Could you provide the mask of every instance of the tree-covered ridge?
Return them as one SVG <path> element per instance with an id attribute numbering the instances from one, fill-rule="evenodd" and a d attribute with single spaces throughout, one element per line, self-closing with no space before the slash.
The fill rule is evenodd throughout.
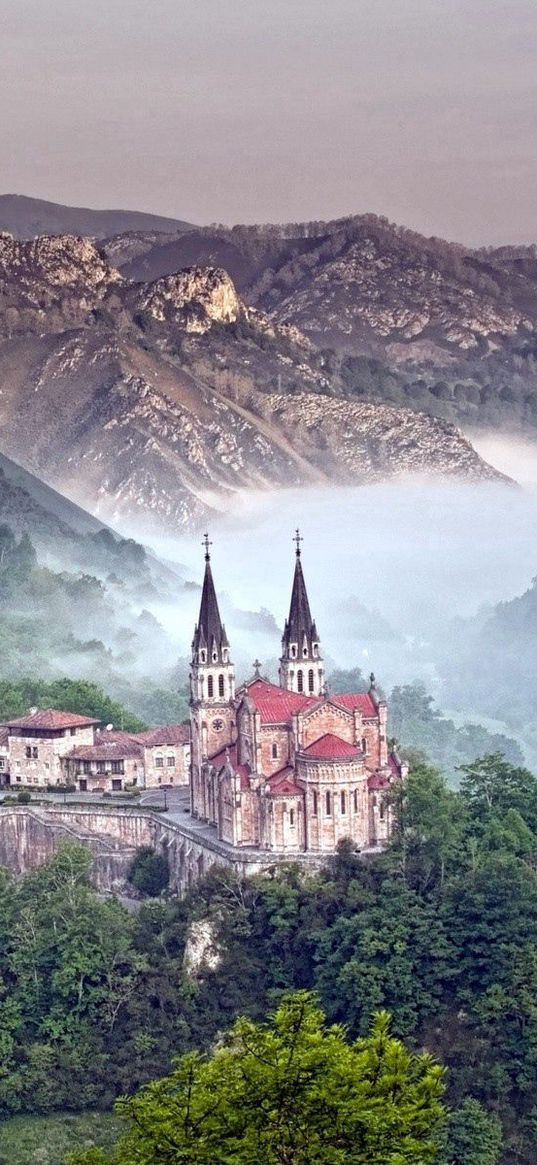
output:
<path id="1" fill-rule="evenodd" d="M 148 610 L 140 609 L 139 597 L 130 602 L 130 579 L 138 573 L 138 585 L 150 593 L 150 578 L 143 567 L 144 549 L 129 540 L 116 540 L 105 530 L 85 539 L 91 546 L 98 572 L 103 552 L 110 562 L 111 547 L 116 547 L 118 574 L 110 573 L 104 580 L 96 574 L 52 570 L 39 560 L 32 542 L 26 532 L 17 537 L 8 525 L 0 523 L 0 678 L 9 686 L 14 684 L 25 693 L 31 691 L 33 683 L 28 676 L 40 676 L 36 696 L 29 701 L 43 707 L 40 692 L 51 688 L 50 701 L 58 707 L 97 715 L 88 692 L 87 706 L 73 707 L 56 701 L 68 697 L 69 685 L 55 689 L 58 672 L 67 673 L 73 688 L 88 681 L 102 685 L 115 697 L 110 715 L 101 718 L 128 727 L 129 713 L 118 716 L 118 703 L 130 708 L 132 721 L 153 724 L 181 721 L 186 715 L 187 701 L 178 681 L 185 679 L 185 670 L 176 677 L 172 666 L 173 652 L 163 628 Z M 15 707 L 0 707 L 0 717 L 19 715 L 28 710 L 28 702 L 17 712 Z M 14 695 L 13 703 L 19 707 L 21 701 Z"/>
<path id="2" fill-rule="evenodd" d="M 535 1093 L 537 1086 L 537 961 L 537 781 L 529 772 L 493 755 L 466 767 L 459 792 L 449 790 L 439 772 L 424 765 L 413 770 L 395 805 L 397 828 L 388 852 L 366 863 L 344 847 L 326 869 L 306 878 L 293 866 L 245 881 L 230 871 L 216 869 L 183 901 L 164 898 L 147 901 L 134 916 L 114 901 L 99 899 L 89 885 L 87 852 L 68 848 L 20 883 L 4 874 L 0 888 L 0 1042 L 4 1072 L 0 1078 L 0 1116 L 109 1107 L 118 1095 L 135 1093 L 143 1084 L 169 1073 L 175 1056 L 209 1049 L 240 1014 L 260 1023 L 288 991 L 315 991 L 330 1024 L 345 1024 L 350 1040 L 367 1037 L 374 1014 L 385 1009 L 392 1015 L 392 1032 L 411 1052 L 426 1048 L 447 1067 L 447 1098 L 460 1151 L 446 1158 L 449 1165 L 494 1165 L 498 1154 L 480 1157 L 475 1146 L 476 1119 L 484 1143 L 496 1141 L 494 1115 L 501 1117 L 505 1145 L 501 1165 L 533 1165 L 537 1148 Z M 193 925 L 203 925 L 209 938 L 210 960 L 197 966 L 186 956 Z"/>
<path id="3" fill-rule="evenodd" d="M 412 763 L 427 761 L 439 767 L 451 784 L 458 784 L 460 777 L 460 766 L 471 762 L 476 756 L 488 753 L 500 753 L 512 764 L 521 765 L 525 762 L 521 749 L 515 740 L 505 734 L 492 732 L 481 725 L 469 722 L 459 727 L 439 710 L 421 682 L 395 686 L 387 696 L 389 735 L 402 757 Z M 350 691 L 367 691 L 368 683 L 358 667 L 334 670 L 328 677 L 328 690 L 333 695 Z M 489 671 L 481 682 L 490 688 Z M 464 693 L 460 690 L 456 693 L 462 702 Z"/>

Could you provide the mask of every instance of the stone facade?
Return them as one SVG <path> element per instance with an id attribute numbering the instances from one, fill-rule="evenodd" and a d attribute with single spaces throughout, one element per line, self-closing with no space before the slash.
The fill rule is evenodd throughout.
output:
<path id="1" fill-rule="evenodd" d="M 0 727 L 0 780 L 2 784 L 44 787 L 66 784 L 75 786 L 81 792 L 118 792 L 130 787 L 142 788 L 163 785 L 188 785 L 190 774 L 190 724 L 169 725 L 138 734 L 110 730 L 98 731 L 98 721 L 57 710 L 32 710 L 27 716 Z"/>
<path id="2" fill-rule="evenodd" d="M 342 840 L 349 838 L 357 850 L 374 849 L 386 844 L 391 828 L 389 791 L 394 782 L 402 780 L 407 772 L 397 756 L 388 752 L 386 704 L 372 675 L 368 692 L 329 695 L 326 691 L 320 639 L 310 611 L 301 560 L 299 532 L 289 617 L 284 628 L 278 686 L 263 678 L 259 672 L 236 693 L 228 640 L 220 620 L 207 543 L 205 573 L 199 618 L 192 647 L 191 692 L 191 812 L 214 828 L 217 837 L 230 845 L 283 854 L 332 854 Z"/>
<path id="3" fill-rule="evenodd" d="M 143 734 L 139 734 L 137 738 L 143 749 L 143 763 L 144 787 L 147 788 L 171 785 L 175 787 L 188 786 L 190 781 L 191 746 L 190 739 L 190 724 L 186 724 L 165 726 Z"/>
<path id="4" fill-rule="evenodd" d="M 63 759 L 75 748 L 93 744 L 97 720 L 55 710 L 34 710 L 27 716 L 14 721 L 7 725 L 8 735 L 9 784 L 44 787 L 61 783 L 63 779 Z"/>

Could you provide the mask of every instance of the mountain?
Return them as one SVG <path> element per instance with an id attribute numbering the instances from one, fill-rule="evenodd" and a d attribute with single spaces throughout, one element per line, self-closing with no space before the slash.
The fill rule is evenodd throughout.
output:
<path id="1" fill-rule="evenodd" d="M 119 210 L 99 210 L 66 206 L 47 201 L 14 194 L 0 195 L 0 230 L 13 234 L 15 238 L 22 240 L 29 239 L 42 235 L 61 235 L 70 233 L 100 239 L 126 232 L 156 232 L 163 235 L 192 229 L 191 225 L 182 221 L 142 212 Z"/>
<path id="2" fill-rule="evenodd" d="M 535 643 L 537 635 L 537 578 L 526 591 L 512 599 L 484 609 L 471 619 L 461 620 L 450 628 L 449 649 L 445 645 L 440 669 L 446 684 L 445 693 L 455 706 L 466 707 L 470 704 L 474 711 L 508 725 L 509 729 L 518 732 L 528 748 L 532 763 L 536 764 L 537 752 L 535 746 L 537 719 L 535 711 L 537 700 L 537 681 L 535 667 Z"/>
<path id="3" fill-rule="evenodd" d="M 2 449 L 24 467 L 109 521 L 134 516 L 174 528 L 201 520 L 210 505 L 222 506 L 232 490 L 289 485 L 372 481 L 405 471 L 482 478 L 497 477 L 453 426 L 413 413 L 346 398 L 327 369 L 325 358 L 295 326 L 276 322 L 264 311 L 245 304 L 228 274 L 221 268 L 194 267 L 145 283 L 134 283 L 117 270 L 94 241 L 70 236 L 48 237 L 24 242 L 0 234 L 0 416 Z"/>
<path id="4" fill-rule="evenodd" d="M 388 355 L 395 363 L 444 357 L 477 348 L 482 341 L 533 331 L 537 317 L 537 261 L 533 248 L 502 248 L 480 252 L 438 239 L 425 237 L 371 214 L 321 223 L 293 224 L 281 227 L 204 228 L 172 240 L 160 240 L 124 265 L 124 276 L 139 280 L 154 279 L 190 264 L 216 264 L 226 269 L 247 302 L 268 312 L 276 322 L 294 324 L 319 346 L 354 354 Z"/>
<path id="5" fill-rule="evenodd" d="M 427 238 L 371 214 L 332 221 L 257 227 L 205 228 L 157 243 L 130 257 L 122 269 L 124 276 L 137 280 L 156 279 L 186 264 L 215 263 L 227 269 L 245 302 L 266 312 L 275 325 L 294 325 L 321 349 L 332 350 L 331 369 L 339 371 L 346 393 L 424 411 L 470 428 L 500 426 L 525 430 L 537 430 L 537 247 L 504 247 L 475 250 L 437 238 Z"/>

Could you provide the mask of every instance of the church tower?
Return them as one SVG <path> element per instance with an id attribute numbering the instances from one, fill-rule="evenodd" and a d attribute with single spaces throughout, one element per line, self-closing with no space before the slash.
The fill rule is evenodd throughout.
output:
<path id="1" fill-rule="evenodd" d="M 190 680 L 191 727 L 192 733 L 192 795 L 194 811 L 200 811 L 196 803 L 196 789 L 199 785 L 202 764 L 205 760 L 233 742 L 235 722 L 235 678 L 226 631 L 221 619 L 211 570 L 209 537 L 205 535 L 203 544 L 205 548 L 205 571 L 199 617 L 195 630 L 192 645 Z"/>
<path id="2" fill-rule="evenodd" d="M 297 529 L 294 540 L 296 544 L 296 561 L 289 615 L 285 625 L 282 641 L 282 653 L 279 672 L 280 686 L 295 692 L 316 696 L 322 695 L 325 689 L 324 668 L 317 629 L 311 614 L 302 567 L 300 546 L 302 539 Z"/>

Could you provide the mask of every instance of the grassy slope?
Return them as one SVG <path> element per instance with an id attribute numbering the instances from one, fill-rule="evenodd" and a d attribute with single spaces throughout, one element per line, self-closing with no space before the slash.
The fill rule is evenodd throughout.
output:
<path id="1" fill-rule="evenodd" d="M 96 1146 L 109 1148 L 118 1137 L 121 1127 L 119 1119 L 111 1113 L 88 1112 L 79 1114 L 57 1114 L 45 1117 L 31 1116 L 19 1116 L 0 1123 L 0 1165 L 61 1165 L 65 1154 L 71 1150 Z"/>

